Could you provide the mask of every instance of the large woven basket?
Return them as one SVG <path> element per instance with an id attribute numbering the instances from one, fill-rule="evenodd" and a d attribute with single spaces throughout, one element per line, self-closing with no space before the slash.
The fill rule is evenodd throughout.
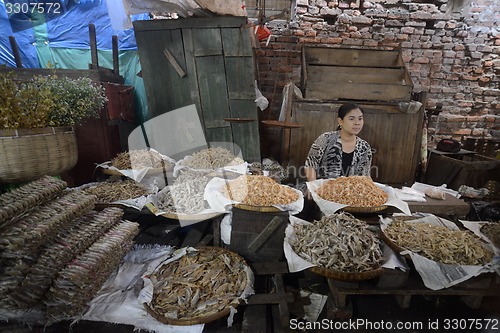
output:
<path id="1" fill-rule="evenodd" d="M 60 127 L 56 128 L 27 129 L 13 130 L 0 130 L 0 183 L 19 183 L 32 181 L 44 175 L 57 175 L 74 167 L 77 163 L 78 155 L 75 132 L 69 127 Z"/>

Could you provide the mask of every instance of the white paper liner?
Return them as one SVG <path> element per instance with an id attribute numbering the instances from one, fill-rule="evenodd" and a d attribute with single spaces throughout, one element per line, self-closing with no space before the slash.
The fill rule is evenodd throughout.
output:
<path id="1" fill-rule="evenodd" d="M 131 325 L 138 329 L 159 333 L 202 333 L 204 328 L 204 324 L 188 326 L 176 326 L 164 324 L 159 322 L 148 314 L 139 298 L 139 294 L 142 288 L 142 276 L 150 266 L 160 262 L 172 255 L 174 249 L 170 247 L 147 247 L 145 248 L 136 248 L 131 251 L 125 256 L 124 260 L 107 281 L 89 304 L 89 308 L 84 315 L 79 319 L 94 321 L 110 322 L 111 323 Z"/>
<path id="2" fill-rule="evenodd" d="M 493 258 L 492 262 L 482 265 L 457 265 L 445 264 L 434 261 L 411 251 L 407 250 L 399 253 L 403 255 L 409 254 L 416 269 L 420 275 L 426 287 L 433 290 L 438 290 L 450 287 L 456 285 L 480 274 L 489 272 L 500 271 L 500 259 L 498 256 Z M 426 214 L 425 217 L 405 222 L 416 223 L 423 223 L 435 225 L 444 226 L 452 230 L 458 230 L 458 227 L 455 223 L 431 214 Z M 382 232 L 392 223 L 392 218 L 380 218 Z"/>
<path id="3" fill-rule="evenodd" d="M 208 202 L 211 208 L 216 211 L 223 212 L 228 212 L 232 207 L 232 205 L 238 204 L 242 203 L 237 201 L 226 198 L 223 194 L 222 190 L 224 185 L 229 181 L 215 176 L 212 180 L 210 180 L 205 189 L 204 197 Z M 289 211 L 291 215 L 298 214 L 303 208 L 304 204 L 304 200 L 303 193 L 295 188 L 289 187 L 298 194 L 298 200 L 289 204 L 283 205 L 272 205 L 281 211 Z M 286 186 L 285 184 L 280 186 Z"/>
<path id="4" fill-rule="evenodd" d="M 334 202 L 323 199 L 316 193 L 317 189 L 322 186 L 326 182 L 330 179 L 319 179 L 314 181 L 306 183 L 307 187 L 313 198 L 316 203 L 323 214 L 327 216 L 332 214 L 343 208 L 349 206 L 344 204 Z M 391 206 L 396 208 L 407 215 L 411 215 L 411 212 L 407 203 L 396 197 L 395 193 L 393 188 L 389 186 L 377 183 L 374 184 L 385 191 L 389 195 L 387 202 L 383 205 Z"/>

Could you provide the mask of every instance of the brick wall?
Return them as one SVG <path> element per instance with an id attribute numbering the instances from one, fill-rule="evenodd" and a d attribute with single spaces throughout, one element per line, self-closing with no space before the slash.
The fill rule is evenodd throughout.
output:
<path id="1" fill-rule="evenodd" d="M 400 47 L 414 84 L 414 92 L 428 91 L 427 109 L 429 116 L 429 139 L 436 143 L 442 136 L 463 139 L 467 137 L 500 139 L 500 0 L 394 0 L 337 0 L 333 1 L 317 0 L 297 0 L 295 20 L 290 22 L 273 21 L 268 24 L 273 34 L 268 45 L 261 43 L 258 52 L 259 73 L 262 93 L 270 100 L 270 106 L 262 115 L 262 119 L 276 119 L 279 115 L 283 85 L 291 79 L 297 84 L 300 80 L 301 46 L 313 44 L 327 46 L 394 49 Z M 278 130 L 263 128 L 264 135 L 269 144 L 280 139 Z M 276 144 L 271 148 L 264 142 L 263 149 L 264 155 L 276 156 Z"/>

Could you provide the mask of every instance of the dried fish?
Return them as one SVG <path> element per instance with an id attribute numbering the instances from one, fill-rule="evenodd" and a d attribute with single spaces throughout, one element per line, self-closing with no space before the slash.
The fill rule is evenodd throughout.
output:
<path id="1" fill-rule="evenodd" d="M 297 201 L 299 197 L 298 193 L 288 186 L 281 185 L 274 180 L 268 177 L 257 175 L 243 175 L 226 183 L 222 190 L 223 193 L 226 198 L 249 205 L 256 206 L 262 206 L 285 205 Z"/>
<path id="2" fill-rule="evenodd" d="M 154 282 L 153 297 L 149 307 L 158 315 L 166 318 L 191 320 L 220 312 L 234 303 L 238 304 L 238 300 L 249 283 L 245 269 L 246 265 L 240 257 L 229 252 L 221 254 L 222 249 L 212 248 L 198 249 L 194 254 L 188 253 L 179 259 L 163 265 L 156 269 L 150 278 Z"/>
<path id="3" fill-rule="evenodd" d="M 485 224 L 481 227 L 480 231 L 492 242 L 494 246 L 500 249 L 500 223 L 498 222 L 496 223 L 491 223 Z"/>
<path id="4" fill-rule="evenodd" d="M 319 187 L 316 192 L 322 199 L 355 207 L 375 207 L 380 206 L 387 202 L 388 198 L 388 194 L 374 184 L 370 177 L 364 176 L 350 176 L 348 177 L 341 177 L 329 180 Z"/>
<path id="5" fill-rule="evenodd" d="M 146 168 L 163 168 L 168 169 L 173 167 L 173 162 L 169 160 L 164 158 L 161 154 L 153 150 L 147 149 L 141 149 L 137 150 L 133 150 L 126 152 L 120 153 L 111 161 L 111 165 L 121 170 L 127 170 L 132 169 L 136 170 Z"/>
<path id="6" fill-rule="evenodd" d="M 148 194 L 148 190 L 142 185 L 132 180 L 123 180 L 125 181 L 106 182 L 102 182 L 97 184 L 97 185 L 86 188 L 82 190 L 91 195 L 97 196 L 97 203 L 111 203 L 120 200 L 124 200 L 136 198 L 144 195 Z"/>
<path id="7" fill-rule="evenodd" d="M 294 225 L 295 239 L 291 241 L 291 245 L 294 252 L 307 261 L 325 268 L 345 272 L 360 272 L 369 271 L 378 268 L 383 260 L 379 239 L 372 232 L 368 230 L 368 224 L 360 220 L 355 218 L 350 213 L 341 213 L 322 217 L 320 221 L 315 221 L 311 224 L 303 225 Z"/>
<path id="8" fill-rule="evenodd" d="M 456 230 L 452 230 L 444 226 L 408 221 L 394 220 L 384 231 L 385 235 L 394 243 L 400 247 L 410 250 L 437 262 L 448 264 L 463 265 L 483 265 L 490 262 L 493 257 L 493 253 L 482 245 L 480 239 L 468 231 Z"/>
<path id="9" fill-rule="evenodd" d="M 186 178 L 184 182 L 175 184 L 164 189 L 155 195 L 158 208 L 168 213 L 197 214 L 209 207 L 204 198 L 204 190 L 211 178 L 202 176 L 204 177 L 199 177 L 190 179 Z"/>
<path id="10" fill-rule="evenodd" d="M 213 170 L 227 166 L 239 165 L 245 162 L 241 158 L 237 157 L 227 149 L 220 147 L 214 147 L 212 148 L 207 148 L 194 153 L 192 156 L 185 158 L 184 165 L 190 168 L 195 169 L 208 169 Z"/>

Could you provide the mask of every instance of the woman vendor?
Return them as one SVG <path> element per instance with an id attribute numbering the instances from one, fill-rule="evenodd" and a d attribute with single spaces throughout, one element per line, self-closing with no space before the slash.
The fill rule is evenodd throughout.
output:
<path id="1" fill-rule="evenodd" d="M 363 111 L 355 104 L 343 104 L 338 111 L 338 122 L 339 126 L 337 130 L 324 133 L 317 138 L 312 145 L 305 162 L 305 172 L 307 181 L 313 181 L 319 179 L 337 178 L 341 176 L 347 176 L 360 175 L 369 176 L 372 158 L 371 146 L 364 140 L 357 136 L 362 129 L 364 124 Z"/>

